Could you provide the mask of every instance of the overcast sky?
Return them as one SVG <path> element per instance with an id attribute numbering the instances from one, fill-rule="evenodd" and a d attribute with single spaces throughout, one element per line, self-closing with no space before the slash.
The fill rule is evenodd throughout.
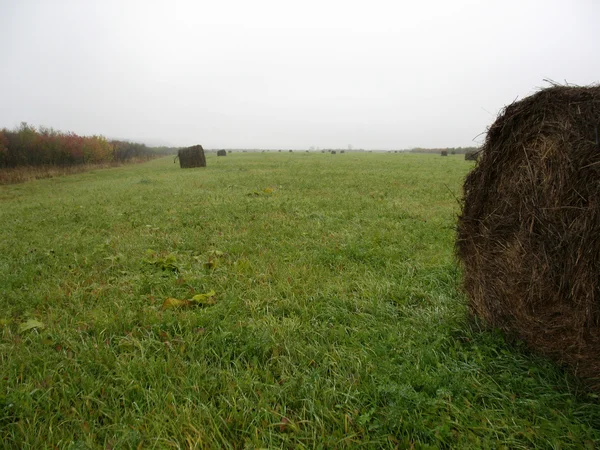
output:
<path id="1" fill-rule="evenodd" d="M 161 1 L 141 0 L 0 0 L 0 127 L 13 128 L 22 121 L 86 135 L 97 134 L 155 144 L 164 143 L 179 147 L 200 143 L 206 148 L 343 148 L 347 147 L 392 149 L 477 145 L 501 107 L 546 85 L 544 78 L 584 85 L 600 82 L 600 2 L 595 0 L 496 1 L 262 0 Z"/>

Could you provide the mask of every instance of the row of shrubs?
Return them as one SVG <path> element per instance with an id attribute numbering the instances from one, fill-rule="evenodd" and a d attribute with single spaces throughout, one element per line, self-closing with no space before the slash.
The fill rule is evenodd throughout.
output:
<path id="1" fill-rule="evenodd" d="M 24 123 L 12 130 L 4 129 L 0 130 L 0 167 L 9 168 L 25 166 L 33 166 L 52 165 L 65 166 L 113 162 L 123 162 L 133 159 L 145 159 L 174 153 L 176 149 L 165 147 L 154 148 L 148 147 L 144 144 L 117 140 L 108 140 L 102 136 L 80 136 L 71 132 L 66 133 L 43 127 L 36 128 Z"/>

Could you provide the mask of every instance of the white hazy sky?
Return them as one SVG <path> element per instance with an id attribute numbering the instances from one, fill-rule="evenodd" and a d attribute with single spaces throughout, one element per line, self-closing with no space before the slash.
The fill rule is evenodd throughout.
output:
<path id="1" fill-rule="evenodd" d="M 12 128 L 23 121 L 85 135 L 98 134 L 156 144 L 184 146 L 200 143 L 206 148 L 294 148 L 322 147 L 391 148 L 470 146 L 482 142 L 476 136 L 485 131 L 503 106 L 546 85 L 545 78 L 582 85 L 600 82 L 600 0 L 493 1 L 271 0 L 152 1 L 148 0 L 0 0 L 0 127 Z"/>

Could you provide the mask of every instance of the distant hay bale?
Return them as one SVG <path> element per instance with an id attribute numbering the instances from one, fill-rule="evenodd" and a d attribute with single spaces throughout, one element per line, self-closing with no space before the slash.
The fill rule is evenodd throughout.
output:
<path id="1" fill-rule="evenodd" d="M 600 389 L 600 236 L 600 87 L 577 87 L 553 86 L 506 107 L 489 129 L 478 163 L 465 180 L 463 209 L 459 219 L 456 252 L 464 268 L 464 288 L 468 296 L 471 310 L 489 324 L 525 341 L 529 347 L 567 366 L 593 388 Z"/>
<path id="2" fill-rule="evenodd" d="M 479 157 L 479 151 L 478 151 L 469 150 L 465 152 L 465 160 L 470 160 L 477 161 Z"/>
<path id="3" fill-rule="evenodd" d="M 292 151 L 294 150 L 289 150 L 290 153 L 294 152 Z"/>
<path id="4" fill-rule="evenodd" d="M 448 156 L 448 151 L 444 150 L 441 151 L 441 156 Z"/>
<path id="5" fill-rule="evenodd" d="M 232 152 L 232 150 L 230 150 L 227 152 L 231 154 Z"/>
<path id="6" fill-rule="evenodd" d="M 217 151 L 217 156 L 226 156 L 227 154 L 226 150 L 221 150 Z"/>
<path id="7" fill-rule="evenodd" d="M 325 150 L 322 150 L 321 153 L 325 153 Z"/>
<path id="8" fill-rule="evenodd" d="M 206 167 L 206 160 L 205 156 L 204 151 L 201 145 L 192 146 L 178 150 L 178 156 L 180 163 L 180 168 Z"/>
<path id="9" fill-rule="evenodd" d="M 331 154 L 336 154 L 336 151 L 335 150 L 331 150 Z"/>
<path id="10" fill-rule="evenodd" d="M 341 150 L 340 153 L 341 154 L 345 153 L 345 150 Z"/>

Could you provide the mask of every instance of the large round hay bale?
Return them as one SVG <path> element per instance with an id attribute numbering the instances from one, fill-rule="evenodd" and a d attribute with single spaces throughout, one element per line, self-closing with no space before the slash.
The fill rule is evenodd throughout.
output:
<path id="1" fill-rule="evenodd" d="M 441 156 L 448 156 L 448 151 L 446 150 L 442 150 L 441 152 Z"/>
<path id="2" fill-rule="evenodd" d="M 185 168 L 206 167 L 206 160 L 203 148 L 200 144 L 193 146 L 181 149 L 178 152 L 178 156 L 180 163 L 180 168 Z"/>
<path id="3" fill-rule="evenodd" d="M 331 150 L 331 154 L 336 154 L 336 151 L 335 150 Z"/>
<path id="4" fill-rule="evenodd" d="M 217 151 L 217 156 L 226 156 L 227 154 L 226 150 L 221 150 Z"/>
<path id="5" fill-rule="evenodd" d="M 575 87 L 553 86 L 506 107 L 489 130 L 478 162 L 464 182 L 464 204 L 458 225 L 457 254 L 464 267 L 464 286 L 473 312 L 489 324 L 525 341 L 529 347 L 567 366 L 594 388 L 600 389 L 600 147 L 599 139 L 600 111 L 600 87 Z"/>
<path id="6" fill-rule="evenodd" d="M 465 152 L 465 160 L 470 160 L 477 161 L 479 157 L 479 152 L 477 151 L 469 150 Z"/>

